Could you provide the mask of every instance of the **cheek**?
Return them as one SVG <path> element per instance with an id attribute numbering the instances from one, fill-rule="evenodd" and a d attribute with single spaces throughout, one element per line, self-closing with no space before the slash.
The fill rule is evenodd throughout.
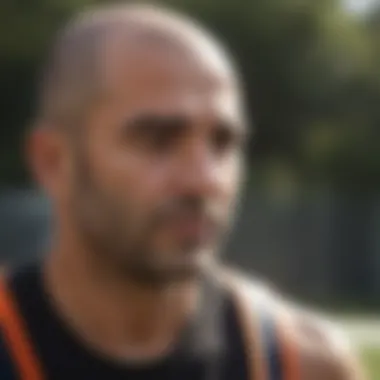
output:
<path id="1" fill-rule="evenodd" d="M 223 169 L 220 174 L 220 186 L 222 190 L 221 193 L 227 203 L 234 204 L 236 199 L 240 193 L 242 183 L 244 179 L 244 168 L 241 159 L 237 157 L 235 157 L 223 165 Z"/>
<path id="2" fill-rule="evenodd" d="M 112 194 L 119 199 L 123 199 L 127 202 L 135 202 L 136 208 L 140 206 L 146 209 L 152 208 L 163 192 L 163 188 L 165 184 L 165 164 L 161 162 L 151 159 L 138 148 L 132 144 L 126 144 L 118 134 L 104 128 L 104 125 L 113 125 L 118 117 L 107 114 L 109 119 L 100 112 L 97 117 L 92 119 L 93 123 L 91 130 L 88 137 L 88 150 L 89 160 L 93 169 L 93 174 L 98 184 L 110 194 Z"/>
<path id="3" fill-rule="evenodd" d="M 123 199 L 127 203 L 142 211 L 147 210 L 147 212 L 158 205 L 165 197 L 165 189 L 167 173 L 167 169 L 164 164 L 157 161 L 150 160 L 137 154 L 130 153 L 125 151 L 119 152 L 114 149 L 108 153 L 99 165 L 103 183 L 118 199 Z"/>

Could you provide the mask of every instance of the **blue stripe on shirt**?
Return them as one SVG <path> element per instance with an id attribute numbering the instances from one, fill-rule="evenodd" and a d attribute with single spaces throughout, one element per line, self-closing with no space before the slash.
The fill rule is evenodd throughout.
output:
<path id="1" fill-rule="evenodd" d="M 264 358 L 266 359 L 266 363 L 268 376 L 268 380 L 284 380 L 281 359 L 281 352 L 280 343 L 277 334 L 277 327 L 275 319 L 273 315 L 267 310 L 263 307 L 260 311 L 260 320 L 262 339 Z"/>

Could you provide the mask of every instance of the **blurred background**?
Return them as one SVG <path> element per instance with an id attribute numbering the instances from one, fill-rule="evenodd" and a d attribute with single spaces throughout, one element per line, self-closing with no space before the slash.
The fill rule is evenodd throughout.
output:
<path id="1" fill-rule="evenodd" d="M 225 254 L 227 259 L 238 267 L 267 278 L 303 302 L 329 310 L 342 324 L 363 348 L 363 356 L 375 378 L 380 378 L 380 0 L 169 0 L 163 1 L 200 19 L 223 40 L 233 54 L 243 74 L 248 108 L 255 133 L 249 149 L 249 175 L 237 227 Z M 0 177 L 0 262 L 20 263 L 44 253 L 49 240 L 49 203 L 34 188 L 23 161 L 23 140 L 32 116 L 38 75 L 48 47 L 57 29 L 77 10 L 100 1 L 84 0 L 0 0 L 0 86 L 1 90 Z"/>

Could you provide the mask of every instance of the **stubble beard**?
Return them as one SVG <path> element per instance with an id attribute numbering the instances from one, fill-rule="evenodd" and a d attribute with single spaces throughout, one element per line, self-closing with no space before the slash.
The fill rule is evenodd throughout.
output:
<path id="1" fill-rule="evenodd" d="M 149 238 L 152 234 L 152 229 L 145 225 L 140 227 L 140 231 L 136 231 L 136 221 L 132 214 L 127 212 L 128 205 L 121 205 L 111 197 L 105 194 L 94 182 L 85 166 L 78 165 L 78 179 L 76 188 L 72 198 L 72 213 L 75 218 L 76 228 L 86 246 L 86 250 L 93 256 L 94 261 L 99 262 L 103 269 L 118 277 L 132 281 L 140 286 L 158 288 L 194 280 L 202 276 L 205 269 L 204 265 L 186 266 L 168 266 L 155 262 L 155 258 L 159 257 L 158 253 L 148 246 Z M 192 252 L 187 254 L 198 254 L 198 252 Z"/>
<path id="2" fill-rule="evenodd" d="M 171 266 L 155 262 L 155 258 L 160 258 L 159 252 L 155 252 L 153 247 L 149 247 L 149 237 L 153 236 L 155 226 L 137 219 L 134 215 L 134 205 L 122 204 L 108 194 L 96 183 L 86 153 L 85 147 L 78 142 L 83 139 L 77 138 L 76 143 L 76 169 L 75 188 L 73 192 L 71 205 L 75 226 L 86 246 L 85 248 L 94 256 L 94 260 L 99 261 L 104 267 L 117 276 L 132 280 L 142 285 L 158 287 L 196 279 L 203 275 L 207 271 L 211 263 L 215 261 L 215 254 L 219 246 L 216 242 L 213 247 L 207 247 L 208 252 L 197 265 Z M 192 247 L 193 252 L 178 252 L 178 254 L 203 255 L 203 253 L 195 252 L 205 247 Z M 219 243 L 224 243 L 225 238 Z"/>

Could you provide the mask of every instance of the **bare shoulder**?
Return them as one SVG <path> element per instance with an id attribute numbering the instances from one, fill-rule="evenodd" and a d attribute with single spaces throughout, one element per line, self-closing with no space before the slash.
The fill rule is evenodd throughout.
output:
<path id="1" fill-rule="evenodd" d="M 235 274 L 234 278 L 240 292 L 245 293 L 245 296 L 254 301 L 254 297 L 259 297 L 267 303 L 279 321 L 286 321 L 284 325 L 288 342 L 298 354 L 299 358 L 300 380 L 362 380 L 366 379 L 353 346 L 341 329 L 320 313 L 310 310 L 285 297 L 278 291 L 266 283 Z"/>
<path id="2" fill-rule="evenodd" d="M 290 320 L 293 330 L 293 338 L 300 354 L 301 362 L 302 379 L 306 379 L 310 380 L 314 379 L 355 380 L 363 380 L 365 377 L 356 352 L 352 344 L 340 328 L 326 318 L 317 314 L 317 313 L 298 306 L 293 303 L 283 300 L 283 307 L 288 309 Z"/>

